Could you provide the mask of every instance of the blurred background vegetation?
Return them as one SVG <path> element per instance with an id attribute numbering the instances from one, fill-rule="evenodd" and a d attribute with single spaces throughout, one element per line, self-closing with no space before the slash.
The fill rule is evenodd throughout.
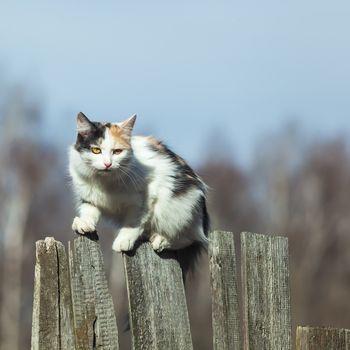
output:
<path id="1" fill-rule="evenodd" d="M 136 133 L 154 134 L 189 161 L 210 187 L 208 203 L 213 228 L 235 232 L 238 247 L 240 231 L 248 231 L 289 236 L 293 326 L 305 324 L 350 328 L 350 253 L 350 145 L 349 141 L 350 123 L 349 19 L 350 5 L 345 1 L 330 2 L 311 0 L 307 3 L 297 0 L 291 4 L 269 1 L 253 5 L 228 2 L 198 1 L 167 4 L 155 0 L 142 4 L 121 5 L 108 0 L 104 6 L 90 1 L 70 3 L 65 0 L 50 7 L 41 0 L 36 5 L 17 1 L 2 4 L 0 10 L 0 335 L 0 350 L 28 349 L 30 342 L 33 284 L 36 241 L 50 235 L 65 243 L 72 238 L 71 224 L 75 211 L 67 171 L 67 148 L 74 140 L 74 118 L 79 109 L 95 120 L 120 120 L 135 112 L 139 114 Z M 207 261 L 204 255 L 197 274 L 189 284 L 187 292 L 195 349 L 211 349 L 211 321 Z M 127 304 L 121 256 L 112 252 L 113 228 L 102 222 L 98 227 L 120 327 L 124 325 Z M 129 348 L 129 334 L 120 332 L 122 350 Z"/>
<path id="2" fill-rule="evenodd" d="M 216 157 L 209 143 L 205 158 L 200 162 L 196 169 L 210 187 L 209 206 L 213 229 L 227 230 L 236 233 L 247 231 L 288 235 L 290 244 L 291 290 L 293 324 L 331 325 L 337 327 L 347 327 L 350 322 L 350 305 L 347 300 L 350 287 L 350 256 L 348 252 L 350 244 L 350 162 L 349 143 L 344 137 L 322 138 L 308 142 L 297 125 L 290 124 L 268 136 L 257 145 L 253 166 L 248 169 L 238 165 L 231 156 L 226 157 L 226 149 L 215 149 Z M 27 88 L 11 87 L 2 97 L 1 110 L 0 201 L 1 255 L 1 291 L 2 349 L 16 349 L 6 343 L 10 335 L 12 340 L 19 336 L 19 349 L 29 348 L 30 338 L 34 266 L 35 260 L 34 241 L 53 234 L 56 239 L 66 242 L 73 237 L 70 227 L 74 212 L 74 208 L 66 166 L 66 154 L 57 146 L 36 136 L 42 122 L 40 103 L 31 98 Z M 198 274 L 189 285 L 188 294 L 195 345 L 199 349 L 211 349 L 210 304 L 208 286 L 207 260 L 204 256 Z M 119 255 L 111 251 L 113 229 L 103 222 L 99 230 L 120 325 L 122 327 L 125 317 L 126 294 L 121 260 Z M 122 333 L 121 338 L 124 350 L 128 348 L 128 333 Z"/>

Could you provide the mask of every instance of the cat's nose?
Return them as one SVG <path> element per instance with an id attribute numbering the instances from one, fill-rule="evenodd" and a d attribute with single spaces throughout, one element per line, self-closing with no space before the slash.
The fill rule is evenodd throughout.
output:
<path id="1" fill-rule="evenodd" d="M 111 167 L 112 165 L 112 163 L 110 162 L 104 162 L 104 164 L 106 168 L 107 169 Z"/>

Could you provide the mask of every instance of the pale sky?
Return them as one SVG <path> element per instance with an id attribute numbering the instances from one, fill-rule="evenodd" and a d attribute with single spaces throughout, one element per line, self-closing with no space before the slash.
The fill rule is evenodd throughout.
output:
<path id="1" fill-rule="evenodd" d="M 51 2 L 2 0 L 0 6 L 0 76 L 11 83 L 23 81 L 40 92 L 45 102 L 46 135 L 57 139 L 64 147 L 74 140 L 75 115 L 79 110 L 97 121 L 119 121 L 134 113 L 138 114 L 136 133 L 150 133 L 164 140 L 176 151 L 194 163 L 204 158 L 217 133 L 230 146 L 228 151 L 241 163 L 249 164 L 255 144 L 261 137 L 277 130 L 291 120 L 299 122 L 311 138 L 319 134 L 327 137 L 350 132 L 350 1 L 299 0 L 287 1 L 200 1 L 194 0 L 154 1 L 96 1 L 88 0 Z"/>

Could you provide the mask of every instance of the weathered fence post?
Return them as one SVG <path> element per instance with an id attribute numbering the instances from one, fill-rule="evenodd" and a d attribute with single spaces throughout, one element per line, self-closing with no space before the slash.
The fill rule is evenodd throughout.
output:
<path id="1" fill-rule="evenodd" d="M 76 343 L 76 349 L 81 350 L 91 350 L 97 348 L 103 350 L 118 350 L 118 337 L 116 321 L 112 298 L 109 292 L 104 267 L 103 259 L 96 232 L 95 235 L 84 236 L 80 236 L 74 239 L 73 243 L 69 242 L 69 256 L 72 294 L 74 318 L 74 328 Z"/>
<path id="2" fill-rule="evenodd" d="M 164 252 L 159 255 L 154 252 L 150 244 L 144 243 L 131 253 L 124 255 L 124 261 L 129 301 L 132 337 L 132 341 L 134 350 L 142 349 L 145 350 L 192 350 L 192 343 L 187 309 L 181 269 L 176 258 L 176 253 L 170 252 Z"/>
<path id="3" fill-rule="evenodd" d="M 296 349 L 299 350 L 350 350 L 350 330 L 346 329 L 325 328 L 321 327 L 297 327 L 296 338 Z"/>
<path id="4" fill-rule="evenodd" d="M 212 309 L 213 341 L 214 350 L 237 350 L 241 349 L 240 322 L 240 316 L 237 291 L 237 276 L 234 241 L 232 232 L 213 231 L 209 235 L 209 262 L 211 287 Z"/>
<path id="5" fill-rule="evenodd" d="M 245 348 L 251 350 L 260 350 L 269 349 L 277 350 L 281 349 L 286 350 L 291 349 L 290 293 L 289 288 L 288 238 L 283 237 L 246 233 L 242 233 L 241 238 L 242 260 L 242 277 L 244 320 L 244 340 Z"/>
<path id="6" fill-rule="evenodd" d="M 52 238 L 46 238 L 45 240 L 41 240 L 36 243 L 36 258 L 33 309 L 32 331 L 31 350 L 74 350 L 74 341 L 72 329 L 72 313 L 70 287 L 68 268 L 68 263 L 64 247 L 61 243 L 56 241 Z"/>

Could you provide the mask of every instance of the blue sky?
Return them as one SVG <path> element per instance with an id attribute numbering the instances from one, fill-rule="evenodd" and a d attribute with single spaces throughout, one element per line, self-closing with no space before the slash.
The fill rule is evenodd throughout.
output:
<path id="1" fill-rule="evenodd" d="M 136 133 L 150 133 L 164 140 L 181 155 L 195 163 L 203 159 L 216 136 L 230 147 L 227 153 L 242 163 L 249 164 L 255 145 L 260 138 L 280 128 L 291 120 L 297 121 L 311 137 L 343 134 L 350 131 L 350 39 L 350 2 L 314 0 L 302 1 L 205 1 L 189 0 L 165 1 L 72 1 L 63 0 L 59 2 L 2 0 L 0 7 L 0 77 L 11 82 L 25 82 L 41 93 L 45 104 L 45 120 L 46 134 L 65 146 L 74 139 L 75 115 L 80 110 L 97 120 L 120 120 L 134 113 L 138 114 Z"/>

